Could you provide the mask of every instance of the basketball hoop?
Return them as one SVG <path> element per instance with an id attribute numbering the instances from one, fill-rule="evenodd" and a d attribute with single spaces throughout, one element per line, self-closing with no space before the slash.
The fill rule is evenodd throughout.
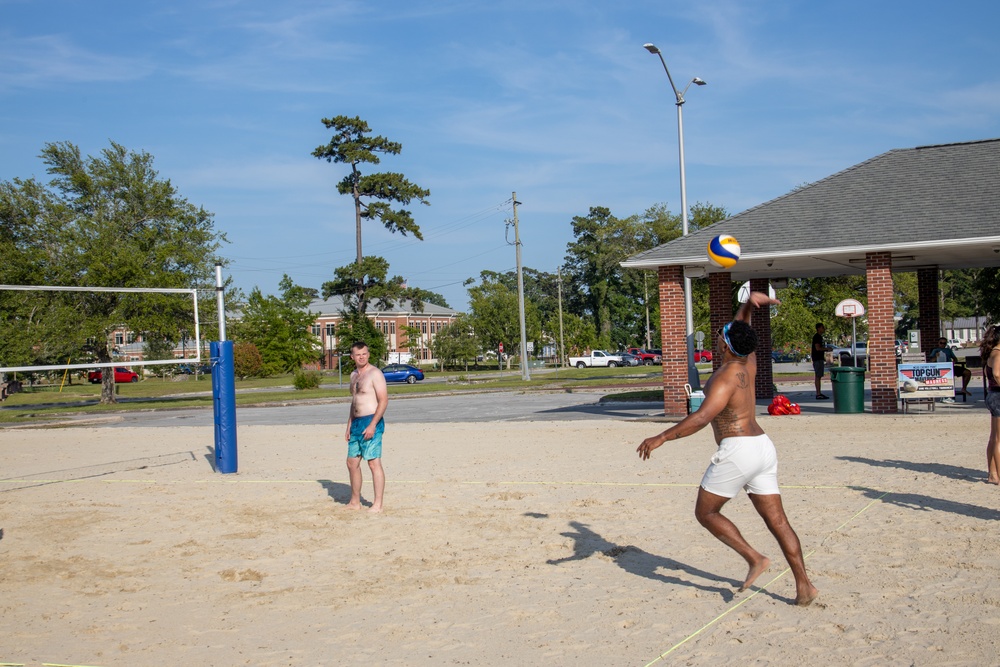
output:
<path id="1" fill-rule="evenodd" d="M 835 315 L 839 317 L 848 317 L 853 318 L 865 315 L 865 308 L 860 302 L 854 299 L 846 299 L 837 304 L 835 311 Z"/>

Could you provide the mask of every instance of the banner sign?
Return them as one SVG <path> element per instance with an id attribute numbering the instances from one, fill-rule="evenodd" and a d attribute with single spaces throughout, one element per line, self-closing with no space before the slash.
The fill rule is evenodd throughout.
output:
<path id="1" fill-rule="evenodd" d="M 898 369 L 898 380 L 901 398 L 921 398 L 954 397 L 954 371 L 952 362 L 945 363 L 931 363 L 899 364 Z"/>

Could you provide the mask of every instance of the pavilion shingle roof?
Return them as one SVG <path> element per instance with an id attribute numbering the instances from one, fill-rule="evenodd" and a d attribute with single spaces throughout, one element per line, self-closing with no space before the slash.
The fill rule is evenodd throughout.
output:
<path id="1" fill-rule="evenodd" d="M 707 242 L 718 233 L 732 234 L 740 241 L 746 259 L 789 255 L 822 255 L 847 249 L 865 251 L 977 239 L 992 242 L 1000 236 L 1000 138 L 978 141 L 892 150 L 673 241 L 629 258 L 623 265 L 643 268 L 674 264 L 704 264 Z"/>

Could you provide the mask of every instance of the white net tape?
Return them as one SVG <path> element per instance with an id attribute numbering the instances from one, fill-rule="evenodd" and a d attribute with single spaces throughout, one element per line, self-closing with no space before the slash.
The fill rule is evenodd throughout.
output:
<path id="1" fill-rule="evenodd" d="M 201 353 L 200 328 L 197 289 L 141 288 L 78 287 L 56 286 L 40 286 L 0 285 L 0 290 L 25 291 L 105 292 L 134 293 L 189 294 L 192 299 L 194 315 L 194 335 L 196 356 L 180 358 L 153 360 L 131 360 L 125 363 L 121 360 L 103 363 L 65 364 L 10 367 L 0 366 L 0 372 L 30 372 L 50 370 L 65 370 L 107 368 L 126 365 L 131 366 L 164 365 L 192 362 L 198 363 L 202 360 Z"/>

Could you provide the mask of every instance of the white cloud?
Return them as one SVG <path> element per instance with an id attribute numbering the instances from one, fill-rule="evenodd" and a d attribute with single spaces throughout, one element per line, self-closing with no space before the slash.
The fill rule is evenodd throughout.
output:
<path id="1" fill-rule="evenodd" d="M 44 35 L 22 38 L 7 36 L 0 38 L 0 89 L 54 87 L 70 83 L 84 83 L 124 81 L 133 81 L 150 75 L 154 70 L 154 66 L 143 58 L 120 55 L 109 55 L 93 52 L 75 45 L 72 39 L 55 35 Z"/>

